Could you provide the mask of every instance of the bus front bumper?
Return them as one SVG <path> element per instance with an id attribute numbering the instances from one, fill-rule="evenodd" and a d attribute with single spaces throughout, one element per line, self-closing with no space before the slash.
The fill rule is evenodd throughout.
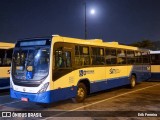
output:
<path id="1" fill-rule="evenodd" d="M 50 103 L 49 95 L 50 96 L 49 94 L 51 93 L 47 91 L 48 92 L 39 93 L 41 94 L 35 93 L 28 93 L 16 91 L 11 88 L 10 89 L 10 94 L 11 98 L 14 98 L 19 99 L 23 101 L 24 98 L 27 99 L 27 102 L 31 102 L 46 103 Z"/>
<path id="2" fill-rule="evenodd" d="M 48 91 L 41 93 L 29 93 L 16 91 L 11 88 L 10 89 L 10 94 L 11 98 L 14 98 L 19 99 L 23 101 L 23 99 L 27 99 L 28 102 L 44 103 L 49 103 L 56 102 L 62 100 L 64 100 L 75 97 L 76 95 L 77 89 L 76 85 L 73 89 L 73 87 L 71 87 L 60 89 Z"/>

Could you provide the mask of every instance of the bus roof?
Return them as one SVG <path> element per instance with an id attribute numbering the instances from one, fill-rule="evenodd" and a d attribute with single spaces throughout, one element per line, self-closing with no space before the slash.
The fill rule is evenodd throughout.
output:
<path id="1" fill-rule="evenodd" d="M 9 49 L 14 47 L 16 45 L 13 43 L 0 42 L 0 49 Z"/>
<path id="2" fill-rule="evenodd" d="M 88 45 L 92 45 L 104 47 L 117 48 L 132 50 L 143 51 L 149 51 L 149 49 L 145 49 L 131 46 L 119 44 L 119 43 L 114 41 L 112 42 L 103 42 L 103 40 L 101 39 L 89 39 L 85 40 L 85 39 L 74 38 L 66 37 L 58 35 L 53 35 L 49 37 L 45 37 L 47 39 L 51 39 L 52 36 L 52 41 L 57 42 L 61 42 L 72 43 L 79 44 Z M 43 37 L 38 37 L 34 38 L 29 38 L 21 40 L 18 41 L 22 41 L 35 40 L 38 39 L 36 40 L 41 39 L 43 39 L 41 38 Z M 43 38 L 44 39 L 44 36 Z"/>
<path id="3" fill-rule="evenodd" d="M 88 39 L 90 40 L 81 39 L 66 37 L 61 36 L 57 35 L 53 35 L 52 41 L 53 40 L 55 42 L 65 42 L 79 44 L 93 45 L 105 47 L 118 48 L 133 50 L 148 51 L 149 51 L 148 49 L 144 49 L 136 47 L 124 45 L 119 44 L 118 42 L 103 42 L 103 40 L 99 39 Z"/>
<path id="4" fill-rule="evenodd" d="M 158 51 L 150 51 L 150 54 L 160 54 L 160 50 L 156 50 Z"/>

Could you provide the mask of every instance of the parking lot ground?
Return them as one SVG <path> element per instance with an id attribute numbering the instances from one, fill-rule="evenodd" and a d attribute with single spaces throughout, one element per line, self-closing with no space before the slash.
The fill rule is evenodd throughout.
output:
<path id="1" fill-rule="evenodd" d="M 42 114 L 49 115 L 44 118 L 44 119 L 48 120 L 55 119 L 82 119 L 80 118 L 87 119 L 92 119 L 96 120 L 101 119 L 101 120 L 110 119 L 114 120 L 133 119 L 138 120 L 142 119 L 151 120 L 156 120 L 160 119 L 160 87 L 160 82 L 143 82 L 139 84 L 133 89 L 131 89 L 126 86 L 116 88 L 104 91 L 99 92 L 89 95 L 83 103 L 75 103 L 71 100 L 67 100 L 58 102 L 48 105 L 48 107 L 44 107 L 41 105 L 35 103 L 27 102 L 23 102 L 15 99 L 11 99 L 8 94 L 2 95 L 0 97 L 0 111 L 37 111 L 42 112 Z M 159 117 L 154 116 L 154 114 L 158 116 L 159 116 Z"/>

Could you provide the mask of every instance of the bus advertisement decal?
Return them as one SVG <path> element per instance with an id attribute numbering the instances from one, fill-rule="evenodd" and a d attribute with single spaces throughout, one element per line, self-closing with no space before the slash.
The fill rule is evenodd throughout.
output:
<path id="1" fill-rule="evenodd" d="M 118 69 L 114 69 L 112 68 L 109 70 L 110 74 L 115 74 L 120 73 L 120 70 Z"/>
<path id="2" fill-rule="evenodd" d="M 87 74 L 94 74 L 94 70 L 79 70 L 79 76 L 82 77 L 80 76 L 85 76 Z"/>

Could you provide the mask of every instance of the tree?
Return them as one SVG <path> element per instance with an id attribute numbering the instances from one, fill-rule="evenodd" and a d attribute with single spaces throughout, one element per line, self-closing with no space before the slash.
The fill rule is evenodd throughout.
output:
<path id="1" fill-rule="evenodd" d="M 153 43 L 149 40 L 145 39 L 147 40 L 144 40 L 140 42 L 132 43 L 131 46 L 139 47 L 142 48 L 146 48 L 150 49 L 153 48 Z"/>

